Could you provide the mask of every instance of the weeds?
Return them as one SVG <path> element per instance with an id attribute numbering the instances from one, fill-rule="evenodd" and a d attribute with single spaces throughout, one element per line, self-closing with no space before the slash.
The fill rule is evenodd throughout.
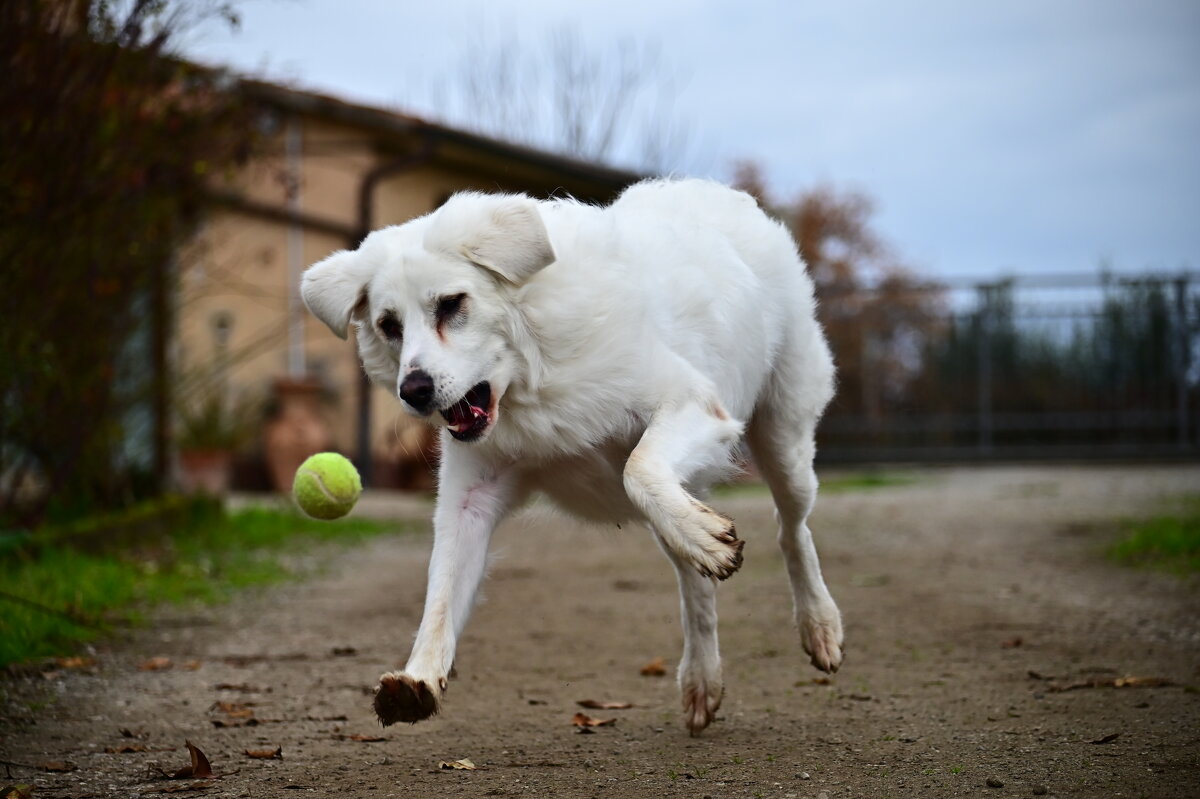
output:
<path id="1" fill-rule="evenodd" d="M 1182 574 L 1200 573 L 1200 496 L 1191 496 L 1184 501 L 1178 512 L 1135 522 L 1127 522 L 1123 525 L 1127 537 L 1108 548 L 1109 556 L 1120 563 L 1158 568 Z"/>
<path id="2" fill-rule="evenodd" d="M 56 544 L 31 552 L 12 552 L 0 559 L 5 576 L 0 586 L 0 665 L 67 653 L 117 626 L 138 622 L 146 610 L 156 604 L 188 601 L 217 602 L 240 588 L 277 582 L 293 575 L 298 568 L 285 557 L 321 541 L 350 542 L 398 528 L 398 524 L 354 519 L 320 523 L 292 513 L 252 508 L 227 515 L 217 511 L 195 514 L 150 543 L 143 542 L 111 552 L 86 552 L 66 544 Z"/>

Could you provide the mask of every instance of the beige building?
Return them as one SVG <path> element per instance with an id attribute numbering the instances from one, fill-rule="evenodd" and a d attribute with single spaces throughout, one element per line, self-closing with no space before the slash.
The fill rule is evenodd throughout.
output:
<path id="1" fill-rule="evenodd" d="M 177 395 L 218 390 L 227 401 L 252 400 L 270 402 L 279 380 L 315 380 L 322 388 L 322 410 L 334 448 L 360 460 L 369 449 L 371 484 L 385 486 L 404 482 L 396 471 L 402 464 L 408 420 L 384 390 L 365 386 L 352 341 L 340 340 L 304 310 L 296 289 L 302 270 L 335 250 L 357 246 L 367 231 L 420 216 L 438 207 L 451 193 L 465 189 L 525 192 L 535 196 L 570 195 L 585 201 L 606 202 L 640 176 L 479 136 L 388 111 L 259 82 L 243 82 L 240 89 L 261 109 L 259 120 L 269 143 L 264 155 L 236 175 L 224 177 L 215 190 L 217 206 L 182 257 L 174 360 L 178 369 Z M 234 479 L 247 488 L 266 487 L 260 436 L 251 436 Z"/>

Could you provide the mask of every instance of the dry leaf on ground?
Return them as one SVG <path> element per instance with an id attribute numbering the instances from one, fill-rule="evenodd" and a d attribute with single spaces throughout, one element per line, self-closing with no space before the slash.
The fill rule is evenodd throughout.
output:
<path id="1" fill-rule="evenodd" d="M 439 761 L 438 768 L 444 770 L 477 770 L 477 766 L 468 758 L 463 758 L 452 762 L 446 761 Z"/>
<path id="2" fill-rule="evenodd" d="M 54 662 L 59 668 L 68 669 L 74 669 L 89 668 L 96 665 L 96 659 L 92 657 L 80 656 L 74 656 L 70 657 L 62 657 L 56 658 Z"/>
<path id="3" fill-rule="evenodd" d="M 1093 744 L 1106 744 L 1115 741 L 1120 735 L 1119 731 L 1118 733 L 1111 733 L 1089 742 Z"/>
<path id="4" fill-rule="evenodd" d="M 33 799 L 32 787 L 25 784 L 19 785 L 11 785 L 3 787 L 0 791 L 0 799 Z"/>
<path id="5" fill-rule="evenodd" d="M 666 673 L 666 668 L 664 658 L 658 657 L 643 666 L 640 670 L 641 676 L 664 676 Z"/>
<path id="6" fill-rule="evenodd" d="M 209 779 L 214 778 L 210 763 L 204 753 L 189 741 L 184 741 L 191 757 L 191 764 L 180 769 L 170 778 L 174 779 L 197 778 Z"/>
<path id="7" fill-rule="evenodd" d="M 41 770 L 48 772 L 69 772 L 77 770 L 78 767 L 72 763 L 64 761 L 51 761 L 40 764 Z"/>
<path id="8" fill-rule="evenodd" d="M 615 725 L 617 718 L 603 720 L 590 717 L 581 712 L 576 712 L 572 718 L 572 724 L 579 727 L 589 727 L 608 726 Z"/>
<path id="9" fill-rule="evenodd" d="M 221 701 L 217 701 L 209 709 L 218 711 L 227 715 L 232 718 L 247 719 L 254 717 L 254 711 L 251 707 L 251 703 L 241 703 Z"/>
<path id="10" fill-rule="evenodd" d="M 279 746 L 274 749 L 250 750 L 251 749 L 243 750 L 248 757 L 256 759 L 282 759 L 282 748 Z"/>
<path id="11" fill-rule="evenodd" d="M 1053 685 L 1048 689 L 1053 692 L 1064 692 L 1083 689 L 1100 688 L 1121 688 L 1142 687 L 1146 688 L 1169 687 L 1175 685 L 1172 681 L 1164 678 L 1150 677 L 1127 676 L 1118 678 L 1095 678 L 1082 682 L 1065 685 Z"/>
<path id="12" fill-rule="evenodd" d="M 171 658 L 159 656 L 147 659 L 139 663 L 137 667 L 139 671 L 149 671 L 166 670 L 172 668 L 173 662 Z"/>
<path id="13" fill-rule="evenodd" d="M 382 736 L 363 734 L 352 734 L 350 735 L 338 734 L 333 737 L 338 740 L 348 740 L 357 742 L 372 743 L 387 741 L 387 738 Z"/>
<path id="14" fill-rule="evenodd" d="M 633 704 L 629 702 L 611 701 L 600 701 L 589 699 L 576 701 L 579 706 L 590 709 L 603 709 L 607 710 L 618 709 L 625 709 L 634 708 Z"/>
<path id="15" fill-rule="evenodd" d="M 199 782 L 194 783 L 168 786 L 145 792 L 148 793 L 159 793 L 170 794 L 186 792 L 203 791 L 209 790 L 214 787 L 211 783 Z"/>
<path id="16" fill-rule="evenodd" d="M 221 690 L 254 693 L 259 693 L 264 692 L 264 689 L 244 683 L 240 683 L 236 684 L 232 683 L 223 682 L 212 685 L 213 690 Z M 271 689 L 265 689 L 267 693 Z"/>
<path id="17" fill-rule="evenodd" d="M 118 747 L 106 747 L 105 753 L 124 754 L 146 752 L 150 749 L 144 744 L 126 744 Z"/>

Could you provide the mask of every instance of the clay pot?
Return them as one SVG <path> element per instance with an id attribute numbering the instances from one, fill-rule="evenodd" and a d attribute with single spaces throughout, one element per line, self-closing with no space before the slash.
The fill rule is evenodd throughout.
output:
<path id="1" fill-rule="evenodd" d="M 180 490 L 188 494 L 202 493 L 214 496 L 222 496 L 230 490 L 233 454 L 227 450 L 181 450 L 178 455 L 179 461 L 178 481 Z"/>
<path id="2" fill-rule="evenodd" d="M 330 428 L 322 412 L 323 398 L 323 386 L 315 380 L 280 379 L 275 382 L 274 388 L 278 412 L 266 425 L 264 431 L 264 443 L 265 457 L 272 485 L 277 492 L 290 493 L 296 471 L 303 461 L 312 454 L 330 449 L 333 443 Z"/>

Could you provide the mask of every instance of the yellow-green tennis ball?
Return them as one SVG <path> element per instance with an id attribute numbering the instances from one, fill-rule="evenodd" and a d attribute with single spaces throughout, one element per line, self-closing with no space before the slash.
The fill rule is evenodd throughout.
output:
<path id="1" fill-rule="evenodd" d="M 294 498 L 302 510 L 311 517 L 323 520 L 337 519 L 347 514 L 357 502 L 362 490 L 361 478 L 351 462 L 339 453 L 325 452 L 316 454 L 305 460 L 296 472 L 293 488 Z"/>

